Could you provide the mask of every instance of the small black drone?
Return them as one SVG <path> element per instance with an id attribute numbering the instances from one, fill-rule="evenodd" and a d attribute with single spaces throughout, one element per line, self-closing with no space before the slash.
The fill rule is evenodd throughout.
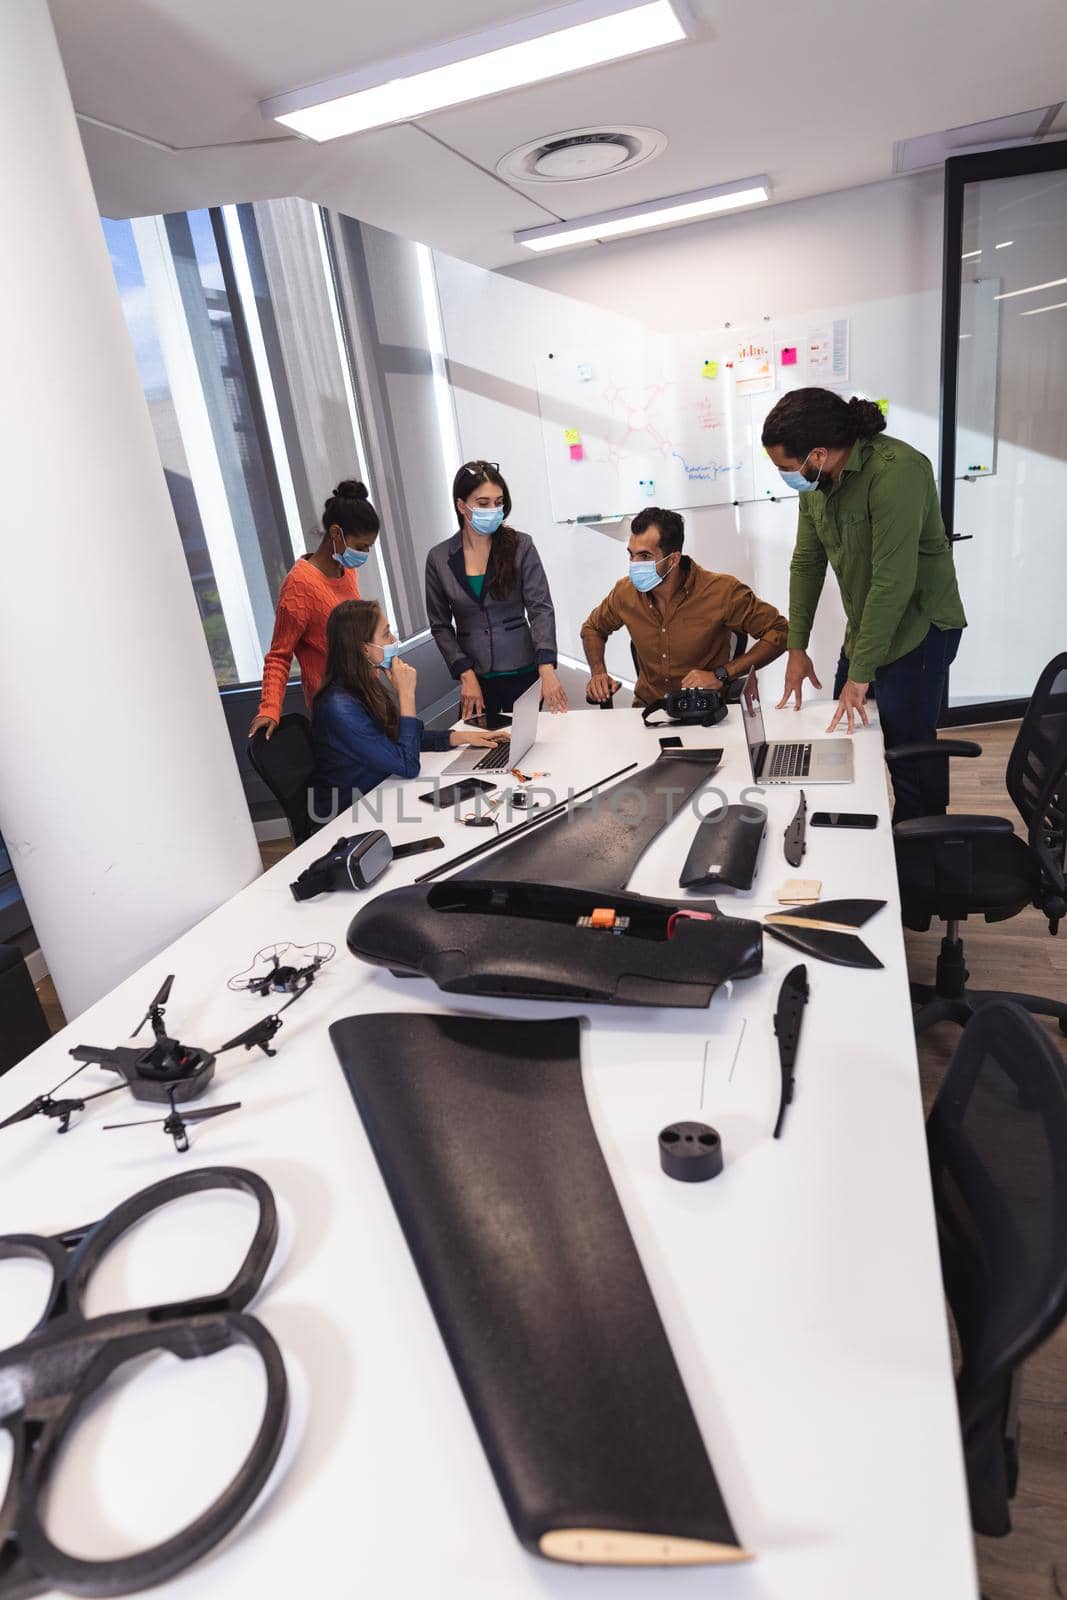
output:
<path id="1" fill-rule="evenodd" d="M 327 942 L 303 945 L 284 942 L 266 947 L 258 952 L 249 967 L 228 981 L 228 989 L 238 991 L 246 991 L 265 996 L 273 992 L 282 992 L 297 996 L 311 986 L 320 968 L 335 955 L 335 946 Z M 291 951 L 292 956 L 286 965 L 282 961 Z"/>
<path id="2" fill-rule="evenodd" d="M 188 1150 L 187 1125 L 240 1108 L 239 1102 L 187 1112 L 178 1111 L 178 1105 L 201 1097 L 213 1079 L 217 1056 L 237 1047 L 276 1055 L 270 1043 L 282 1026 L 281 1013 L 307 991 L 321 965 L 335 953 L 332 944 L 301 947 L 282 944 L 258 953 L 248 972 L 265 960 L 272 963 L 268 971 L 249 982 L 230 981 L 230 987 L 248 988 L 264 996 L 275 989 L 290 995 L 286 1003 L 213 1051 L 183 1043 L 166 1032 L 163 1016 L 175 977 L 168 975 L 131 1037 L 136 1037 L 150 1021 L 154 1042 L 144 1047 L 76 1045 L 69 1053 L 80 1065 L 49 1092 L 38 1096 L 0 1123 L 0 1129 L 41 1115 L 57 1121 L 60 1135 L 69 1132 L 72 1116 L 94 1100 L 126 1088 L 137 1100 L 168 1106 L 168 1114 L 159 1120 L 179 1151 Z M 85 1096 L 56 1097 L 87 1065 L 97 1065 L 120 1075 L 121 1082 Z M 282 967 L 280 956 L 290 949 L 314 952 L 304 967 Z M 149 1124 L 138 1122 L 105 1125 L 105 1131 Z"/>

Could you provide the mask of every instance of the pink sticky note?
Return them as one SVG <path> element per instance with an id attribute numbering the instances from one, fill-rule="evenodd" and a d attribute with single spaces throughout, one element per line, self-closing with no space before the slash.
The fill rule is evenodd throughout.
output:
<path id="1" fill-rule="evenodd" d="M 796 347 L 783 347 L 780 356 L 780 363 L 783 367 L 797 365 L 797 352 Z"/>
<path id="2" fill-rule="evenodd" d="M 569 445 L 569 453 L 571 461 L 581 461 L 584 457 L 583 447 L 580 443 Z"/>

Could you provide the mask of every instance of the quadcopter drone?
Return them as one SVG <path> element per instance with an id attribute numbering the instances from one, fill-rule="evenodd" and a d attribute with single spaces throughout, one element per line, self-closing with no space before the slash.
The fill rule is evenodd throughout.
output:
<path id="1" fill-rule="evenodd" d="M 189 1149 L 187 1126 L 240 1108 L 240 1102 L 181 1112 L 177 1105 L 199 1098 L 212 1082 L 217 1056 L 239 1047 L 275 1056 L 271 1041 L 282 1026 L 281 1013 L 307 991 L 320 967 L 335 953 L 333 945 L 299 946 L 281 944 L 259 952 L 247 972 L 267 961 L 269 970 L 245 982 L 245 973 L 229 984 L 265 996 L 275 989 L 291 996 L 282 1006 L 212 1051 L 184 1043 L 167 1033 L 163 1018 L 175 976 L 168 975 L 131 1037 L 136 1037 L 148 1022 L 152 1025 L 153 1043 L 141 1047 L 77 1045 L 69 1053 L 80 1065 L 49 1092 L 38 1096 L 0 1123 L 0 1129 L 41 1115 L 57 1121 L 59 1134 L 68 1133 L 72 1117 L 92 1101 L 125 1088 L 138 1100 L 168 1106 L 168 1115 L 157 1120 L 180 1152 Z M 57 1094 L 91 1063 L 118 1074 L 121 1082 L 84 1096 Z M 306 965 L 282 967 L 281 958 L 289 950 L 313 952 Z M 105 1125 L 104 1131 L 149 1125 L 146 1121 Z"/>
<path id="2" fill-rule="evenodd" d="M 281 943 L 266 947 L 258 952 L 249 967 L 228 981 L 229 990 L 252 992 L 264 997 L 273 992 L 284 992 L 296 996 L 310 987 L 320 968 L 335 955 L 335 946 L 327 941 L 303 946 L 290 943 Z M 287 965 L 283 960 L 291 952 L 295 953 Z M 304 965 L 293 963 L 306 957 Z"/>

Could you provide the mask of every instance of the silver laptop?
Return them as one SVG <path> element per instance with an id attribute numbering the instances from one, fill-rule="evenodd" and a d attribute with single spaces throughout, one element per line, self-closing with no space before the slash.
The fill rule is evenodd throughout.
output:
<path id="1" fill-rule="evenodd" d="M 802 742 L 767 741 L 756 675 L 753 669 L 746 680 L 740 702 L 753 777 L 756 783 L 761 785 L 784 784 L 851 783 L 854 777 L 852 742 L 847 736 Z"/>
<path id="2" fill-rule="evenodd" d="M 442 776 L 507 770 L 516 765 L 525 756 L 536 741 L 539 709 L 542 692 L 540 678 L 516 700 L 513 708 L 510 739 L 489 748 L 471 746 L 443 770 Z"/>

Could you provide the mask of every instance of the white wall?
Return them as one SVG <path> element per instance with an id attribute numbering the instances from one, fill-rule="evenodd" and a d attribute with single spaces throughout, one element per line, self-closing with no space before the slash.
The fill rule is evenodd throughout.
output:
<path id="1" fill-rule="evenodd" d="M 538 538 L 560 615 L 560 649 L 577 653 L 580 621 L 622 569 L 623 549 L 602 532 L 552 525 L 536 394 L 535 356 L 555 345 L 595 347 L 632 339 L 642 326 L 667 331 L 702 330 L 834 312 L 851 316 L 851 388 L 890 399 L 889 429 L 935 457 L 938 410 L 942 187 L 940 175 L 921 175 L 545 259 L 493 274 L 443 256 L 436 257 L 444 325 L 463 451 L 499 459 L 515 491 L 516 521 Z M 697 561 L 738 574 L 768 600 L 787 610 L 788 570 L 796 519 L 795 501 L 700 509 L 687 513 L 687 544 Z M 831 676 L 845 625 L 833 577 L 829 577 L 811 647 L 820 671 Z M 616 671 L 629 664 L 624 646 L 609 660 Z M 780 668 L 768 672 L 768 689 L 778 683 Z"/>
<path id="2" fill-rule="evenodd" d="M 625 531 L 616 538 L 590 527 L 554 525 L 542 441 L 535 368 L 536 353 L 553 338 L 633 343 L 642 334 L 642 325 L 634 319 L 539 290 L 446 256 L 435 255 L 439 300 L 463 459 L 478 457 L 499 462 L 513 496 L 513 525 L 533 535 L 550 581 L 557 617 L 558 647 L 565 654 L 581 656 L 579 628 L 591 609 L 626 571 Z M 627 642 L 620 635 L 610 644 L 607 656 L 610 669 L 632 679 L 634 675 Z"/>

